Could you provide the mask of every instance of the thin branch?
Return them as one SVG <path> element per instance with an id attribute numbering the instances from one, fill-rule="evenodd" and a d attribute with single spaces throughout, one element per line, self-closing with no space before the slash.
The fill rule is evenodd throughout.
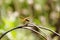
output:
<path id="1" fill-rule="evenodd" d="M 47 40 L 46 37 L 45 37 L 39 32 L 31 28 L 25 27 L 23 28 L 28 29 L 36 33 L 41 36 L 46 40 Z M 30 27 L 31 27 L 31 26 L 30 25 Z"/>
<path id="2" fill-rule="evenodd" d="M 33 26 L 39 29 L 39 28 L 47 30 L 55 34 L 60 37 L 60 34 L 48 28 L 43 27 L 34 25 L 33 23 L 32 26 L 29 27 L 33 27 Z"/>
<path id="3" fill-rule="evenodd" d="M 8 33 L 14 30 L 21 28 L 32 30 L 34 32 L 40 35 L 46 39 L 47 40 L 46 37 L 42 36 L 38 31 L 34 30 L 32 27 L 35 27 L 47 30 L 54 33 L 58 36 L 60 37 L 60 34 L 55 32 L 56 31 L 53 31 L 47 28 L 35 26 L 35 25 L 30 26 L 28 25 L 23 25 L 25 26 L 20 26 L 12 29 L 8 31 L 3 34 L 2 35 L 0 38 L 0 40 Z M 31 27 L 32 28 L 32 29 L 28 28 L 26 27 Z"/>
<path id="4" fill-rule="evenodd" d="M 23 27 L 24 26 L 19 26 L 21 27 L 17 27 L 12 29 L 8 31 L 3 34 L 2 35 L 0 38 L 0 40 L 8 33 L 12 31 Z"/>
<path id="5" fill-rule="evenodd" d="M 39 28 L 47 30 L 55 34 L 60 37 L 60 34 L 50 29 L 42 27 L 39 27 Z"/>
<path id="6" fill-rule="evenodd" d="M 2 35 L 0 38 L 0 40 L 8 33 L 14 30 L 21 28 L 28 29 L 40 35 L 47 40 L 44 36 L 43 36 L 37 31 L 33 29 L 27 28 L 28 27 L 34 27 L 32 26 L 27 26 L 23 25 L 25 26 L 20 26 L 12 29 L 8 31 L 3 34 Z"/>

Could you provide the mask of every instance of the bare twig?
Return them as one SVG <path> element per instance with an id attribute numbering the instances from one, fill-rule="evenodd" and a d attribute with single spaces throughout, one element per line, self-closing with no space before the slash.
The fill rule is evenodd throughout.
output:
<path id="1" fill-rule="evenodd" d="M 34 27 L 39 28 L 47 30 L 55 34 L 60 37 L 60 34 L 48 28 L 43 27 L 34 25 L 32 23 L 32 26 L 36 26 Z"/>
<path id="2" fill-rule="evenodd" d="M 27 28 L 28 27 L 34 27 L 32 26 L 27 26 L 23 25 L 25 26 L 20 26 L 12 29 L 8 31 L 3 34 L 2 35 L 0 38 L 0 40 L 8 33 L 14 30 L 21 28 L 28 29 L 40 35 L 47 40 L 44 36 L 43 36 L 37 31 L 33 29 Z"/>
<path id="3" fill-rule="evenodd" d="M 39 27 L 39 28 L 47 30 L 54 33 L 55 34 L 60 37 L 60 34 L 50 29 L 42 27 Z"/>
<path id="4" fill-rule="evenodd" d="M 39 31 L 34 30 L 33 27 L 35 27 L 39 29 L 39 28 L 44 29 L 50 31 L 54 33 L 58 36 L 60 37 L 60 34 L 55 32 L 56 31 L 53 31 L 47 28 L 41 27 L 34 25 L 30 26 L 32 25 L 23 25 L 25 26 L 20 26 L 12 29 L 8 31 L 3 34 L 2 35 L 0 38 L 0 40 L 8 33 L 14 30 L 21 28 L 28 29 L 40 35 L 47 40 L 46 37 L 45 37 L 39 33 Z M 28 28 L 29 27 L 31 28 Z"/>

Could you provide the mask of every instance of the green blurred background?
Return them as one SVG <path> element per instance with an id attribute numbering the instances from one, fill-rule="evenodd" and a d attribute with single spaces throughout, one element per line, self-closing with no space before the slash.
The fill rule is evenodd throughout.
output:
<path id="1" fill-rule="evenodd" d="M 36 24 L 36 25 L 48 28 L 57 32 L 58 33 L 60 33 L 60 0 L 0 0 L 0 36 L 7 31 L 15 27 L 19 26 L 23 24 L 24 18 L 30 17 L 29 18 L 29 19 L 31 22 L 32 23 Z M 27 29 L 18 29 L 16 30 L 15 30 L 11 32 L 10 32 L 3 37 L 2 40 L 44 40 L 44 38 L 39 38 L 43 36 L 38 37 L 38 35 Z M 47 35 L 47 39 L 50 40 L 60 40 L 60 37 L 56 36 L 55 34 L 51 32 L 46 30 L 40 29 L 42 31 L 40 33 L 44 35 L 46 34 Z"/>

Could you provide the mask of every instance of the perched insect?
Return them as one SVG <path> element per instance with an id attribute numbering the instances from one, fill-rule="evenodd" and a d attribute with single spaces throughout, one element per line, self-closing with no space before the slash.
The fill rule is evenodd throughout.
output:
<path id="1" fill-rule="evenodd" d="M 29 19 L 28 18 L 24 18 L 23 21 L 24 22 L 29 22 Z"/>
<path id="2" fill-rule="evenodd" d="M 23 23 L 24 24 L 27 26 L 29 23 L 29 19 L 28 18 L 24 18 Z"/>
<path id="3" fill-rule="evenodd" d="M 31 17 L 28 17 L 24 18 L 26 17 L 21 17 L 21 20 L 22 24 L 26 25 L 29 24 L 30 20 L 28 19 Z"/>

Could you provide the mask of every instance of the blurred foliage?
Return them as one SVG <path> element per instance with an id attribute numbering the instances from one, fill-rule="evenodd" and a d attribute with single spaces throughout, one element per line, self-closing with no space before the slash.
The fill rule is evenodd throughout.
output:
<path id="1" fill-rule="evenodd" d="M 18 26 L 23 25 L 24 18 L 30 17 L 28 19 L 33 23 L 39 26 L 45 27 L 55 31 L 58 33 L 60 33 L 60 4 L 59 6 L 60 2 L 59 0 L 0 0 L 0 36 L 5 32 L 13 28 Z M 45 40 L 45 39 L 41 37 L 43 36 L 40 36 L 27 29 L 19 29 L 15 30 L 11 32 L 10 32 L 3 37 L 2 40 Z M 60 40 L 60 37 L 56 36 L 54 33 L 50 32 L 47 30 L 40 29 L 40 33 L 43 35 L 47 34 L 45 35 L 47 35 L 47 39 L 50 40 Z"/>

